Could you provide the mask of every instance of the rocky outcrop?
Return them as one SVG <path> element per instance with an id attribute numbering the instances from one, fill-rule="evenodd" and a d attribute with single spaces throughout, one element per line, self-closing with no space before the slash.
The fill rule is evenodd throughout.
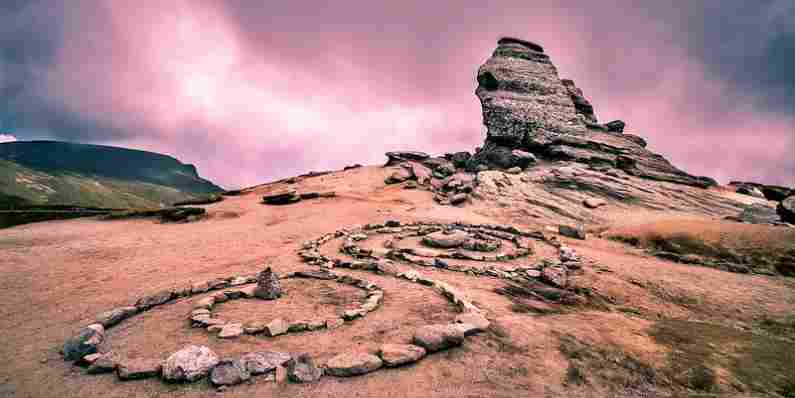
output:
<path id="1" fill-rule="evenodd" d="M 476 93 L 482 105 L 483 121 L 488 130 L 485 143 L 466 164 L 469 171 L 498 168 L 526 167 L 510 156 L 516 149 L 528 152 L 542 159 L 556 161 L 569 161 L 619 169 L 629 174 L 644 178 L 703 187 L 715 185 L 714 180 L 690 175 L 676 168 L 661 156 L 646 149 L 643 138 L 623 134 L 625 123 L 619 120 L 603 125 L 598 125 L 593 107 L 571 80 L 561 80 L 554 65 L 539 45 L 521 40 L 506 38 L 500 40 L 492 56 L 478 71 L 477 80 L 479 84 Z"/>

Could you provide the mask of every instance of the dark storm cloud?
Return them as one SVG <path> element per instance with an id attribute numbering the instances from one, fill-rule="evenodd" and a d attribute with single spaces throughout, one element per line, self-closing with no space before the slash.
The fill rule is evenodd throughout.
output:
<path id="1" fill-rule="evenodd" d="M 795 103 L 793 4 L 790 0 L 751 2 L 736 0 L 665 3 L 622 0 L 557 2 L 541 1 L 372 2 L 368 1 L 312 2 L 215 1 L 119 2 L 93 0 L 13 2 L 0 4 L 0 128 L 11 129 L 19 139 L 53 138 L 134 146 L 169 153 L 196 164 L 203 173 L 227 185 L 253 184 L 269 178 L 357 162 L 381 162 L 383 151 L 401 148 L 440 152 L 475 148 L 484 138 L 479 105 L 473 94 L 476 68 L 489 56 L 499 35 L 515 35 L 543 43 L 562 73 L 584 89 L 601 119 L 624 118 L 633 131 L 647 137 L 653 148 L 691 172 L 721 177 L 795 183 L 792 107 Z"/>

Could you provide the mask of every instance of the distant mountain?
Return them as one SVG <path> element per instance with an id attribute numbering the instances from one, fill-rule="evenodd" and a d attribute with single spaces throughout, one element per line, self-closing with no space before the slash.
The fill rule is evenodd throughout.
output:
<path id="1" fill-rule="evenodd" d="M 0 204 L 7 208 L 25 205 L 72 205 L 111 208 L 154 207 L 171 205 L 176 202 L 194 199 L 213 193 L 223 191 L 220 187 L 200 177 L 194 165 L 184 164 L 170 156 L 149 152 L 116 147 L 49 141 L 0 143 Z"/>

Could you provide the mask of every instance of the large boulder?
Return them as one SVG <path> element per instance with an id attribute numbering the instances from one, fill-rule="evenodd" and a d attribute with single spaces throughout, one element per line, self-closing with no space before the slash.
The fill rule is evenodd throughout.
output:
<path id="1" fill-rule="evenodd" d="M 344 353 L 331 358 L 326 364 L 325 369 L 325 373 L 333 376 L 342 377 L 347 377 L 370 373 L 380 368 L 383 364 L 382 360 L 378 357 L 374 355 L 363 353 Z"/>
<path id="2" fill-rule="evenodd" d="M 795 224 L 795 195 L 794 195 L 780 202 L 777 208 L 777 211 L 780 216 L 782 221 L 792 224 Z"/>
<path id="3" fill-rule="evenodd" d="M 605 124 L 609 132 L 618 133 L 623 133 L 626 126 L 625 122 L 621 120 L 615 120 Z"/>
<path id="4" fill-rule="evenodd" d="M 447 324 L 445 325 L 429 325 L 423 326 L 417 329 L 413 337 L 413 343 L 424 348 L 428 352 L 434 352 L 462 345 L 465 337 L 464 332 L 454 324 Z"/>
<path id="5" fill-rule="evenodd" d="M 268 267 L 257 275 L 257 287 L 254 293 L 255 297 L 267 300 L 273 300 L 281 297 L 282 292 L 279 279 L 275 272 L 274 273 L 270 267 Z"/>
<path id="6" fill-rule="evenodd" d="M 795 190 L 789 188 L 777 186 L 766 185 L 761 187 L 764 196 L 769 200 L 780 202 L 792 195 L 795 195 Z"/>
<path id="7" fill-rule="evenodd" d="M 77 361 L 82 359 L 88 355 L 97 353 L 98 347 L 105 339 L 105 328 L 100 324 L 92 324 L 80 330 L 78 334 L 66 341 L 62 348 L 62 352 L 65 360 L 72 361 Z"/>
<path id="8" fill-rule="evenodd" d="M 162 377 L 168 381 L 183 381 L 192 382 L 198 380 L 207 376 L 212 368 L 216 366 L 220 360 L 218 356 L 208 347 L 191 345 L 172 354 L 165 360 L 162 366 Z"/>

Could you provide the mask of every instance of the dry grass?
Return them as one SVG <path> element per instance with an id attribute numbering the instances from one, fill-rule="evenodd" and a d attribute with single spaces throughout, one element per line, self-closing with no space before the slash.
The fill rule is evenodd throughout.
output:
<path id="1" fill-rule="evenodd" d="M 665 320 L 655 324 L 650 333 L 658 342 L 671 348 L 667 371 L 676 382 L 692 389 L 707 392 L 744 391 L 766 394 L 778 393 L 782 394 L 793 386 L 795 379 L 795 346 L 789 341 L 756 334 L 720 325 L 679 320 Z"/>
<path id="2" fill-rule="evenodd" d="M 776 273 L 795 277 L 795 230 L 789 228 L 744 224 L 704 219 L 683 220 L 679 219 L 615 228 L 606 233 L 609 238 L 627 243 L 656 253 L 661 252 L 672 253 L 682 256 L 698 256 L 694 260 L 709 266 L 719 266 L 723 264 L 738 264 L 746 266 L 755 272 Z"/>

